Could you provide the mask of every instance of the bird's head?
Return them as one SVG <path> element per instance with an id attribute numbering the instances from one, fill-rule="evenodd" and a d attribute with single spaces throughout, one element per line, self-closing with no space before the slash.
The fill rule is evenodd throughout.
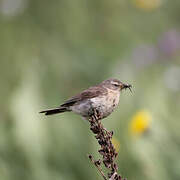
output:
<path id="1" fill-rule="evenodd" d="M 120 81 L 117 79 L 108 79 L 106 80 L 101 83 L 104 87 L 114 90 L 119 90 L 120 91 L 124 89 L 128 89 L 127 88 L 132 92 L 131 88 L 133 87 L 129 84 L 125 84 Z"/>

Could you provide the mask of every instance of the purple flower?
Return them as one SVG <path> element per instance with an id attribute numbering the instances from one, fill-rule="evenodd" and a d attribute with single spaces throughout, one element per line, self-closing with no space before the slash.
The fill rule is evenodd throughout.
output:
<path id="1" fill-rule="evenodd" d="M 153 46 L 147 45 L 143 44 L 145 45 L 137 46 L 139 47 L 135 48 L 132 54 L 132 59 L 137 67 L 145 67 L 154 63 L 154 62 L 157 58 L 158 54 L 156 48 Z"/>
<path id="2" fill-rule="evenodd" d="M 175 54 L 179 49 L 180 51 L 180 32 L 178 32 L 178 31 L 174 29 L 175 30 L 171 30 L 163 34 L 163 35 L 160 39 L 158 43 L 158 46 L 161 53 L 165 54 L 165 56 L 171 56 Z"/>

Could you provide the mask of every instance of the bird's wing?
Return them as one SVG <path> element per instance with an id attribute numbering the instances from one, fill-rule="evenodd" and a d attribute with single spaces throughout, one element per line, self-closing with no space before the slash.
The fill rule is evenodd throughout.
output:
<path id="1" fill-rule="evenodd" d="M 92 98 L 99 96 L 106 95 L 107 93 L 107 89 L 103 88 L 104 87 L 95 86 L 93 87 L 91 87 L 86 90 L 83 91 L 79 94 L 75 96 L 74 96 L 68 100 L 64 102 L 61 106 L 62 107 L 67 107 L 71 106 L 77 102 L 87 99 Z"/>

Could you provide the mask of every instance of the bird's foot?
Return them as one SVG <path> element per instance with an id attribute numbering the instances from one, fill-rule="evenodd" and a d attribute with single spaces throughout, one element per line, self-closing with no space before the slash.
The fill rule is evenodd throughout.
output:
<path id="1" fill-rule="evenodd" d="M 93 115 L 96 120 L 101 120 L 102 118 L 102 114 L 96 109 L 94 109 L 94 115 Z"/>

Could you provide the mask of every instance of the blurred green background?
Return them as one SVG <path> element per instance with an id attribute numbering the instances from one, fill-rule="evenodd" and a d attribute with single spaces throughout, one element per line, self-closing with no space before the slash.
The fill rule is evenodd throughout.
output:
<path id="1" fill-rule="evenodd" d="M 120 173 L 129 180 L 180 180 L 180 174 L 180 61 L 180 0 L 174 0 L 55 0 L 0 0 L 0 119 L 0 180 L 82 180 L 103 179 L 88 159 L 86 154 L 91 153 L 98 157 L 97 151 L 99 147 L 89 129 L 89 124 L 76 115 L 69 113 L 47 117 L 37 113 L 44 109 L 57 106 L 70 97 L 84 89 L 110 77 L 114 77 L 133 85 L 133 93 L 122 91 L 120 104 L 116 111 L 102 122 L 108 130 L 114 130 L 114 137 L 115 145 L 119 151 L 117 161 Z"/>

